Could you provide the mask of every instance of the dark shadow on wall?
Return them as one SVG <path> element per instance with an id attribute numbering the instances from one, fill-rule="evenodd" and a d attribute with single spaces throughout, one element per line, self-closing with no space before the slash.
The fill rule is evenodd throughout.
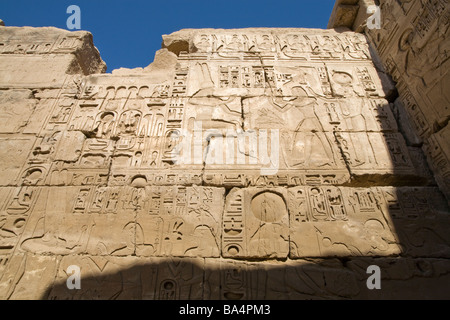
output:
<path id="1" fill-rule="evenodd" d="M 115 299 L 133 300 L 137 299 L 176 300 L 182 299 L 203 300 L 310 299 L 448 299 L 448 288 L 445 284 L 449 282 L 450 276 L 448 272 L 450 265 L 446 259 L 414 259 L 354 257 L 343 259 L 307 260 L 299 260 L 282 263 L 274 261 L 254 262 L 246 263 L 237 261 L 206 259 L 126 258 L 95 258 L 70 256 L 63 259 L 57 279 L 53 285 L 42 295 L 40 299 L 100 299 L 104 300 Z M 82 271 L 80 285 L 80 289 L 68 289 L 66 281 L 68 277 L 63 270 L 69 262 L 81 264 Z M 367 289 L 367 279 L 372 275 L 366 273 L 368 265 L 378 265 L 381 270 L 381 289 Z M 123 268 L 119 265 L 132 260 L 137 264 L 131 267 Z M 103 271 L 97 268 L 99 260 L 103 260 Z M 83 272 L 93 271 L 93 276 L 83 276 Z M 374 283 L 370 278 L 369 282 Z"/>
<path id="2" fill-rule="evenodd" d="M 398 95 L 396 84 L 384 68 L 375 48 L 367 35 L 372 60 L 380 78 L 388 104 L 378 106 L 378 116 L 380 125 L 384 138 L 384 142 L 389 151 L 392 169 L 393 184 L 395 188 L 387 186 L 379 188 L 379 198 L 385 209 L 385 218 L 390 225 L 401 250 L 397 259 L 421 259 L 423 266 L 427 265 L 429 272 L 435 272 L 439 267 L 434 258 L 440 258 L 445 260 L 450 258 L 450 237 L 447 231 L 450 226 L 450 210 L 444 195 L 438 187 L 423 150 L 417 143 L 417 135 L 412 126 L 399 110 L 402 106 L 402 99 Z M 392 114 L 396 122 L 395 130 L 385 121 L 388 113 Z M 450 298 L 450 291 L 447 290 L 446 299 Z M 409 273 L 406 268 L 404 273 Z"/>

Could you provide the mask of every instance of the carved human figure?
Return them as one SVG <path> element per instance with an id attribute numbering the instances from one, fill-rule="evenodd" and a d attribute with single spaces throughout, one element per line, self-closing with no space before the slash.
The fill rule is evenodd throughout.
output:
<path id="1" fill-rule="evenodd" d="M 201 52 L 208 52 L 211 48 L 211 44 L 209 35 L 205 34 L 201 34 L 200 37 L 199 41 L 195 43 L 195 45 L 200 51 Z"/>
<path id="2" fill-rule="evenodd" d="M 273 44 L 270 38 L 270 35 L 266 34 L 265 34 L 261 36 L 260 37 L 258 43 L 257 41 L 258 47 L 259 49 L 263 51 L 272 51 L 274 48 Z"/>
<path id="3" fill-rule="evenodd" d="M 293 138 L 288 135 L 283 136 L 291 140 L 284 142 L 290 154 L 285 156 L 288 165 L 293 166 L 306 166 L 304 167 L 315 166 L 319 167 L 326 166 L 330 166 L 334 164 L 334 155 L 329 142 L 324 133 L 323 127 L 317 117 L 315 110 L 317 103 L 317 99 L 309 96 L 303 88 L 294 86 L 291 90 L 295 98 L 288 103 L 293 105 L 302 115 L 294 131 Z"/>
<path id="4" fill-rule="evenodd" d="M 286 41 L 287 45 L 283 46 L 282 51 L 286 53 L 288 56 L 292 56 L 296 57 L 303 53 L 305 53 L 309 51 L 308 49 L 309 47 L 308 43 L 303 35 L 299 34 L 294 34 L 292 35 L 288 35 Z"/>
<path id="5" fill-rule="evenodd" d="M 242 41 L 240 40 L 238 35 L 237 34 L 233 34 L 230 41 L 226 43 L 226 48 L 235 51 L 240 51 L 244 50 L 244 45 Z"/>
<path id="6" fill-rule="evenodd" d="M 357 35 L 352 34 L 350 35 L 346 35 L 343 41 L 341 38 L 341 46 L 343 49 L 344 53 L 345 53 L 351 58 L 360 60 L 361 59 L 366 59 L 371 57 L 370 55 L 369 48 L 366 42 Z"/>
<path id="7" fill-rule="evenodd" d="M 419 77 L 425 87 L 432 87 L 435 82 L 437 77 L 443 76 L 447 70 L 444 66 L 444 64 L 450 57 L 450 45 L 448 39 L 450 24 L 450 12 L 449 5 L 447 2 L 447 9 L 437 18 L 437 22 L 433 28 L 429 28 L 425 37 L 418 36 L 415 32 L 410 40 L 410 51 L 406 52 L 408 56 L 405 59 L 405 67 L 409 68 L 409 73 L 413 76 Z M 446 90 L 443 86 L 440 92 L 444 92 Z M 410 56 L 412 53 L 413 57 Z"/>
<path id="8" fill-rule="evenodd" d="M 339 46 L 338 45 L 333 37 L 329 36 L 323 36 L 323 43 L 322 47 L 323 51 L 329 52 L 332 53 L 336 52 L 340 52 Z"/>

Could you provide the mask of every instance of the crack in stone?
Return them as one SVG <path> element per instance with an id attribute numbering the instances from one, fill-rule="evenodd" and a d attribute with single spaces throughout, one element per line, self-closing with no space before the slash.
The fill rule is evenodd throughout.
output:
<path id="1" fill-rule="evenodd" d="M 343 149 L 342 150 L 342 145 L 339 139 L 339 132 L 338 132 L 335 130 L 333 130 L 333 135 L 335 139 L 335 141 L 340 153 L 345 165 L 350 177 L 350 179 L 349 183 L 351 184 L 352 182 L 355 178 L 355 174 L 353 173 L 352 172 L 350 165 Z"/>
<path id="2" fill-rule="evenodd" d="M 212 136 L 209 136 L 206 138 L 207 144 L 205 148 L 205 155 L 203 159 L 202 165 L 201 176 L 202 186 L 206 185 L 206 181 L 205 183 L 204 177 L 206 169 L 206 161 L 208 157 L 210 146 L 210 144 Z M 203 151 L 203 145 L 202 147 L 202 153 Z"/>
<path id="3" fill-rule="evenodd" d="M 245 131 L 245 115 L 244 104 L 244 99 L 245 101 L 246 97 L 240 97 L 241 113 L 241 128 L 244 133 Z"/>

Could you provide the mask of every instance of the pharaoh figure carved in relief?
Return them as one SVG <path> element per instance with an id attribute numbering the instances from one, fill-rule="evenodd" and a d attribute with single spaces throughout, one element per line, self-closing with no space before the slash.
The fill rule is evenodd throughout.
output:
<path id="1" fill-rule="evenodd" d="M 219 129 L 227 128 L 237 130 L 241 125 L 240 98 L 236 96 L 224 96 L 215 91 L 215 85 L 212 80 L 210 68 L 206 63 L 196 63 L 193 74 L 197 75 L 191 80 L 191 86 L 198 89 L 188 102 L 194 106 L 195 116 L 195 121 L 201 121 L 204 129 L 216 128 Z"/>
<path id="2" fill-rule="evenodd" d="M 331 144 L 324 133 L 324 129 L 317 117 L 315 110 L 318 104 L 317 99 L 313 97 L 309 97 L 306 91 L 301 87 L 293 87 L 291 90 L 293 97 L 286 101 L 284 98 L 276 97 L 273 98 L 273 105 L 278 108 L 285 109 L 294 108 L 297 112 L 297 120 L 296 127 L 291 132 L 283 130 L 282 135 L 282 140 L 285 147 L 283 151 L 284 159 L 286 163 L 289 167 L 320 167 L 333 166 L 335 162 Z"/>

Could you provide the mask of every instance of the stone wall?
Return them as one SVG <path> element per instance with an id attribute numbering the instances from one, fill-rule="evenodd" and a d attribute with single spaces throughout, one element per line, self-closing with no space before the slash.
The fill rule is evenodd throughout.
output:
<path id="1" fill-rule="evenodd" d="M 395 82 L 399 97 L 395 102 L 394 109 L 409 145 L 420 146 L 424 151 L 437 183 L 450 202 L 450 168 L 449 164 L 450 154 L 449 144 L 450 132 L 448 121 L 450 117 L 450 95 L 449 91 L 450 81 L 449 65 L 450 35 L 449 27 L 450 7 L 448 0 L 395 1 L 391 0 L 382 0 L 378 2 L 381 14 L 381 29 L 368 29 L 365 23 L 367 7 L 376 3 L 372 1 L 354 1 L 350 4 L 345 1 L 337 1 L 328 26 L 330 28 L 344 26 L 366 34 L 371 45 L 375 50 L 381 61 L 380 69 L 389 74 Z"/>
<path id="2" fill-rule="evenodd" d="M 52 28 L 22 28 L 0 27 L 0 98 L 1 118 L 0 241 L 0 298 L 5 299 L 110 299 L 215 299 L 446 298 L 450 255 L 448 204 L 436 185 L 419 144 L 411 142 L 394 100 L 396 88 L 386 75 L 379 71 L 365 35 L 348 30 L 285 29 L 183 30 L 163 36 L 163 48 L 156 53 L 154 62 L 146 68 L 116 70 L 108 74 L 89 33 L 64 31 Z M 369 290 L 366 285 L 368 265 L 380 266 L 382 290 Z M 65 286 L 71 264 L 81 267 L 81 290 L 70 290 Z"/>

